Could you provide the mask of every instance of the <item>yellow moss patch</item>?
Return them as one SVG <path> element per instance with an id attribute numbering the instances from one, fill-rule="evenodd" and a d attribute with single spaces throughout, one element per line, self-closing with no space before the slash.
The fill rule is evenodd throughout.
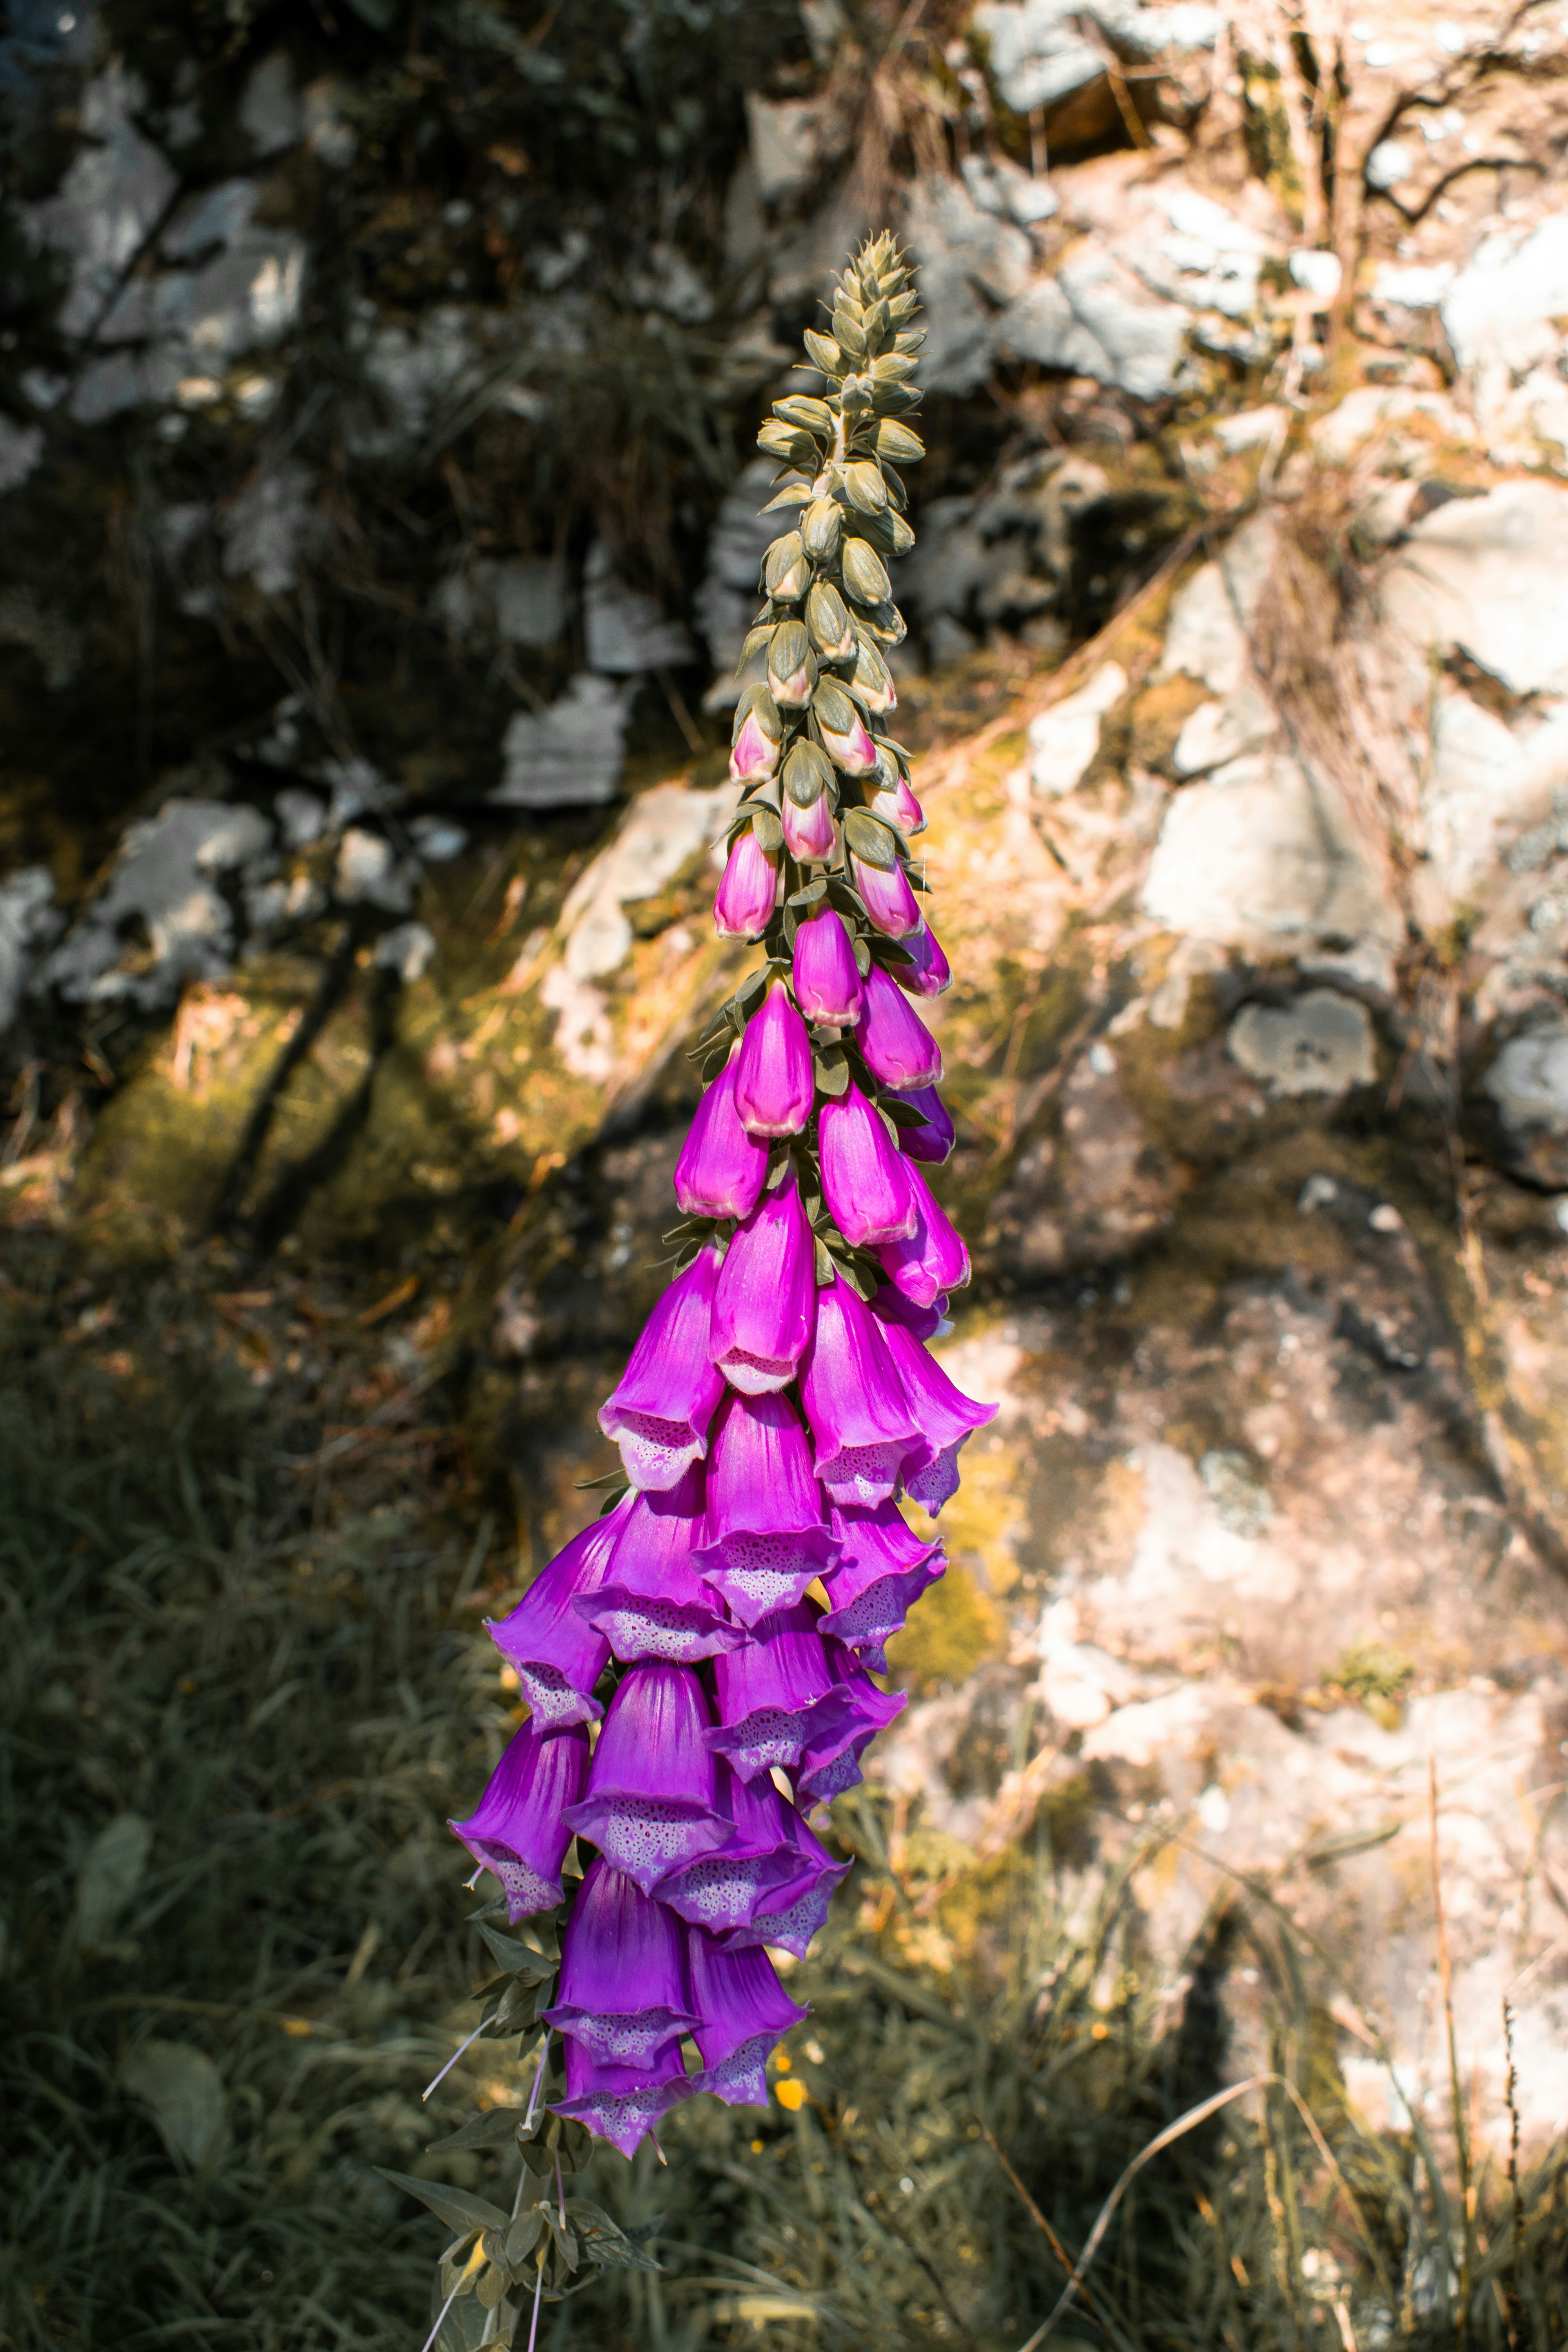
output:
<path id="1" fill-rule="evenodd" d="M 987 1658 L 1000 1654 L 1005 1643 L 1005 1626 L 1000 1612 L 979 1586 L 973 1575 L 959 1562 L 951 1561 L 943 1577 L 922 1596 L 905 1627 L 888 1645 L 889 1670 L 899 1685 L 922 1695 L 945 1683 L 958 1684 Z"/>

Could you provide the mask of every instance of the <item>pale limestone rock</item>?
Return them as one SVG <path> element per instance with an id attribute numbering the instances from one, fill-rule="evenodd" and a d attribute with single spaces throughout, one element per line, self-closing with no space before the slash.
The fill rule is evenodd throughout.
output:
<path id="1" fill-rule="evenodd" d="M 631 589 L 614 573 L 611 551 L 602 541 L 590 549 L 584 571 L 584 612 L 587 658 L 592 670 L 613 676 L 630 676 L 650 669 L 681 667 L 693 658 L 694 646 L 683 625 L 669 618 L 652 597 Z"/>
<path id="2" fill-rule="evenodd" d="M 1486 1071 L 1482 1083 L 1509 1125 L 1518 1130 L 1542 1129 L 1554 1137 L 1568 1135 L 1568 1024 L 1558 1021 L 1526 1031 L 1507 1043 Z"/>
<path id="3" fill-rule="evenodd" d="M 1155 398 L 1173 390 L 1190 320 L 1187 310 L 1151 295 L 1117 254 L 1090 246 L 1072 251 L 1051 276 L 1036 280 L 1005 310 L 994 331 L 999 346 L 1016 355 L 1052 368 L 1089 375 L 1142 398 Z"/>
<path id="4" fill-rule="evenodd" d="M 44 976 L 70 1002 L 101 1003 L 127 999 L 149 1010 L 172 1004 L 187 979 L 216 976 L 227 970 L 233 950 L 234 919 L 215 877 L 245 867 L 270 847 L 271 827 L 258 811 L 244 805 L 174 798 L 154 816 L 127 828 L 114 872 L 105 891 L 45 962 Z M 135 920 L 144 926 L 151 944 L 150 959 L 140 971 L 121 966 L 124 927 Z"/>
<path id="5" fill-rule="evenodd" d="M 1060 797 L 1074 790 L 1099 751 L 1101 718 L 1127 692 L 1127 673 L 1114 661 L 1100 665 L 1086 686 L 1038 715 L 1029 725 L 1030 778 L 1035 790 Z"/>
<path id="6" fill-rule="evenodd" d="M 1315 786 L 1294 759 L 1277 753 L 1243 757 L 1175 795 L 1165 815 L 1142 893 L 1142 907 L 1156 920 L 1184 936 L 1239 945 L 1270 941 L 1310 947 L 1326 936 L 1352 940 L 1387 927 L 1380 889 L 1353 843 L 1331 793 Z"/>
<path id="7" fill-rule="evenodd" d="M 1568 488 L 1540 480 L 1503 482 L 1482 497 L 1449 502 L 1420 520 L 1383 580 L 1382 601 L 1388 629 L 1405 641 L 1414 666 L 1425 667 L 1427 647 L 1464 651 L 1515 694 L 1568 694 Z"/>
<path id="8" fill-rule="evenodd" d="M 116 64 L 87 83 L 80 102 L 80 127 L 85 138 L 55 195 L 27 208 L 24 218 L 35 242 L 59 250 L 69 261 L 72 281 L 58 319 L 62 331 L 72 337 L 89 334 L 113 297 L 121 277 L 169 203 L 179 183 L 165 157 L 135 127 L 132 117 L 145 102 L 145 91 L 133 75 Z"/>
<path id="9" fill-rule="evenodd" d="M 960 394 L 973 390 L 988 374 L 996 341 L 995 309 L 1021 296 L 1027 283 L 1033 248 L 1026 231 L 980 208 L 963 184 L 929 176 L 915 183 L 908 196 L 907 236 L 917 268 L 928 335 L 921 357 L 921 382 L 927 390 Z"/>
<path id="10" fill-rule="evenodd" d="M 490 797 L 499 805 L 537 808 L 591 805 L 612 801 L 619 788 L 630 692 L 604 677 L 584 672 L 571 681 L 564 694 L 542 713 L 517 712 L 509 722 L 502 740 L 503 775 Z"/>
<path id="11" fill-rule="evenodd" d="M 702 849 L 721 840 L 740 791 L 731 783 L 700 791 L 678 783 L 665 783 L 637 796 L 612 843 L 589 865 L 566 898 L 561 915 L 564 966 L 574 981 L 598 981 L 616 970 L 631 949 L 633 934 L 624 907 L 658 895 Z"/>
<path id="12" fill-rule="evenodd" d="M 1328 989 L 1311 989 L 1285 1007 L 1248 1004 L 1237 1015 L 1227 1034 L 1227 1051 L 1250 1076 L 1267 1083 L 1275 1095 L 1338 1094 L 1352 1087 L 1372 1083 L 1377 1073 L 1373 1029 L 1363 1004 Z"/>

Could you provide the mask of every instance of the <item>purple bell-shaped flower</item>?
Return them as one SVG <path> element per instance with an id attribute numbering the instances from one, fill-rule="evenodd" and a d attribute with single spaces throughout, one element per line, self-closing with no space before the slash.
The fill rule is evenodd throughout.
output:
<path id="1" fill-rule="evenodd" d="M 752 1396 L 781 1390 L 793 1380 L 812 1332 L 816 1303 L 814 1239 L 802 1204 L 795 1170 L 790 1166 L 780 1183 L 769 1190 L 731 1239 L 717 1283 L 710 1340 L 717 1369 L 734 1388 Z"/>
<path id="2" fill-rule="evenodd" d="M 910 1607 L 924 1589 L 942 1576 L 946 1564 L 939 1542 L 916 1537 L 891 1499 L 868 1507 L 835 1506 L 830 1523 L 841 1544 L 840 1560 L 824 1582 L 830 1606 L 821 1623 L 822 1631 L 853 1647 L 874 1671 L 886 1671 L 885 1643 L 903 1626 Z"/>
<path id="3" fill-rule="evenodd" d="M 792 1406 L 782 1395 L 733 1393 L 719 1411 L 708 1474 L 706 1529 L 695 1560 L 700 1573 L 720 1591 L 733 1615 L 752 1629 L 771 1612 L 794 1602 L 838 1556 L 826 1520 L 826 1507 L 813 1471 L 807 1437 Z"/>
<path id="4" fill-rule="evenodd" d="M 724 1939 L 732 1949 L 758 1944 L 787 1949 L 801 1959 L 826 1919 L 833 1890 L 852 1865 L 836 1863 L 795 1808 L 780 1800 L 780 1809 L 795 1864 L 786 1883 L 760 1897 L 752 1921 L 730 1932 Z"/>
<path id="5" fill-rule="evenodd" d="M 849 1026 L 858 1017 L 864 992 L 852 943 L 839 915 L 825 903 L 797 926 L 793 951 L 793 984 L 800 1013 L 815 1024 Z"/>
<path id="6" fill-rule="evenodd" d="M 549 1563 L 506 1619 L 487 1622 L 487 1631 L 518 1674 L 521 1693 L 539 1728 L 556 1730 L 597 1717 L 604 1712 L 591 1692 L 608 1662 L 609 1643 L 587 1625 L 574 1605 L 577 1598 L 598 1590 L 626 1512 L 625 1499 L 615 1509 L 581 1532 Z"/>
<path id="7" fill-rule="evenodd" d="M 824 1704 L 805 1742 L 796 1770 L 796 1785 L 802 1797 L 824 1801 L 858 1784 L 862 1777 L 859 1759 L 873 1738 L 908 1706 L 907 1694 L 880 1691 L 852 1650 L 831 1640 L 825 1644 L 837 1684 L 836 1703 Z"/>
<path id="8" fill-rule="evenodd" d="M 705 1854 L 659 1882 L 658 1898 L 691 1924 L 715 1934 L 749 1926 L 762 1903 L 794 1886 L 801 1874 L 800 1854 L 784 1816 L 794 1813 L 767 1775 L 747 1781 L 732 1772 L 723 1757 L 716 1757 L 717 1802 L 732 1824 L 731 1840 L 724 1847 Z"/>
<path id="9" fill-rule="evenodd" d="M 564 2044 L 565 2096 L 552 2105 L 552 2112 L 578 2120 L 629 2158 L 671 2107 L 692 2095 L 699 2084 L 687 2074 L 679 2041 L 670 2041 L 650 2069 L 595 2063 L 583 2043 L 568 2037 Z"/>
<path id="10" fill-rule="evenodd" d="M 895 975 L 900 986 L 916 995 L 931 999 L 945 992 L 951 982 L 951 967 L 936 936 L 929 926 L 922 925 L 918 932 L 903 937 L 902 943 L 913 959 L 911 963 L 896 966 Z"/>
<path id="11" fill-rule="evenodd" d="M 510 1739 L 473 1815 L 448 1824 L 477 1861 L 499 1877 L 507 1901 L 509 1917 L 513 1923 L 552 1908 L 562 1900 L 561 1867 L 572 1833 L 562 1819 L 563 1811 L 580 1797 L 588 1767 L 589 1740 L 583 1726 L 546 1734 L 530 1721 Z"/>
<path id="12" fill-rule="evenodd" d="M 768 2095 L 765 2069 L 767 2059 L 782 2036 L 809 2013 L 785 1995 L 771 1961 L 760 1948 L 727 1948 L 693 1929 L 688 1948 L 692 1998 L 701 2018 L 694 2036 L 704 2066 L 693 2087 L 715 2095 L 727 2105 L 767 2105 Z"/>
<path id="13" fill-rule="evenodd" d="M 919 1128 L 900 1127 L 900 1146 L 905 1156 L 928 1164 L 942 1165 L 952 1153 L 956 1136 L 952 1121 L 934 1086 L 909 1089 L 904 1096 L 905 1104 L 921 1114 L 924 1124 Z"/>
<path id="14" fill-rule="evenodd" d="M 959 1486 L 957 1454 L 972 1432 L 994 1419 L 999 1407 L 979 1403 L 964 1396 L 916 1336 L 896 1318 L 879 1318 L 887 1349 L 915 1419 L 931 1449 L 931 1458 L 906 1480 L 906 1491 L 934 1517 Z"/>
<path id="15" fill-rule="evenodd" d="M 665 1292 L 644 1328 L 622 1378 L 597 1416 L 604 1434 L 618 1444 L 626 1474 L 634 1486 L 646 1490 L 668 1490 L 678 1485 L 692 1463 L 706 1456 L 708 1426 L 725 1388 L 722 1377 L 714 1368 L 709 1343 L 713 1296 L 719 1271 L 718 1253 L 707 1246 Z"/>
<path id="16" fill-rule="evenodd" d="M 867 1065 L 880 1084 L 897 1090 L 931 1087 L 941 1078 L 942 1065 L 939 1048 L 904 994 L 874 961 L 864 982 L 864 1000 L 856 1035 Z"/>
<path id="17" fill-rule="evenodd" d="M 798 1603 L 764 1618 L 753 1629 L 754 1639 L 742 1650 L 714 1663 L 714 1684 L 720 1723 L 704 1736 L 713 1751 L 727 1758 L 736 1774 L 749 1780 L 779 1766 L 786 1769 L 797 1765 L 809 1742 L 824 1704 L 838 1705 L 837 1688 L 817 1626 L 818 1610 Z"/>
<path id="18" fill-rule="evenodd" d="M 858 1087 L 850 1082 L 842 1099 L 825 1101 L 818 1115 L 818 1149 L 825 1201 L 837 1226 L 851 1246 L 902 1241 L 914 1234 L 916 1210 L 910 1186 L 910 1168 L 891 1141 L 883 1120 Z"/>
<path id="19" fill-rule="evenodd" d="M 905 1162 L 915 1221 L 912 1232 L 880 1247 L 878 1254 L 889 1278 L 900 1292 L 919 1305 L 929 1306 L 942 1293 L 966 1285 L 971 1276 L 968 1252 L 957 1232 L 935 1201 L 916 1166 Z"/>
<path id="20" fill-rule="evenodd" d="M 735 1060 L 734 1101 L 742 1126 L 753 1136 L 771 1138 L 796 1134 L 806 1126 L 815 1100 L 815 1078 L 809 1036 L 781 978 L 775 977 L 768 983 L 762 1005 L 749 1021 Z"/>
<path id="21" fill-rule="evenodd" d="M 599 1848 L 602 1856 L 647 1895 L 669 1871 L 726 1843 L 731 1825 L 717 1810 L 715 1777 L 709 1741 L 711 1716 L 700 1682 L 686 1667 L 660 1663 L 637 1666 L 622 1682 L 610 1705 L 593 1756 L 585 1794 L 563 1815 L 572 1829 Z"/>
<path id="22" fill-rule="evenodd" d="M 815 1444 L 814 1465 L 818 1480 L 836 1503 L 869 1506 L 892 1496 L 901 1477 L 930 1460 L 930 1450 L 903 1391 L 878 1324 L 854 1291 L 837 1278 L 816 1294 L 816 1328 L 801 1370 L 801 1397 Z"/>
<path id="23" fill-rule="evenodd" d="M 703 1473 L 694 1465 L 675 1489 L 632 1497 L 601 1586 L 574 1603 L 585 1622 L 607 1639 L 616 1658 L 627 1664 L 657 1659 L 687 1665 L 740 1645 L 746 1635 L 730 1622 L 711 1585 L 699 1580 L 691 1557 L 703 1526 Z"/>
<path id="24" fill-rule="evenodd" d="M 772 918 L 777 895 L 778 858 L 763 849 L 750 824 L 735 837 L 715 898 L 715 925 L 721 936 L 751 940 L 762 937 Z"/>
<path id="25" fill-rule="evenodd" d="M 705 1091 L 678 1160 L 674 1182 L 678 1202 L 685 1215 L 742 1219 L 749 1214 L 760 1197 L 767 1171 L 768 1146 L 749 1133 L 740 1120 L 734 1099 L 736 1062 L 734 1055 Z"/>
<path id="26" fill-rule="evenodd" d="M 686 1965 L 687 1929 L 668 1910 L 642 1893 L 631 1879 L 602 1859 L 594 1861 L 584 1876 L 563 1936 L 558 2000 L 542 2020 L 577 2042 L 595 2063 L 653 2071 L 665 2052 L 699 2023 L 691 2000 Z"/>

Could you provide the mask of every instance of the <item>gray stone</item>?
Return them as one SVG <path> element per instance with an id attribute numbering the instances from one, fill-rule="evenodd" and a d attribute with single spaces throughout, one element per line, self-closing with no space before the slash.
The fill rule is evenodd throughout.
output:
<path id="1" fill-rule="evenodd" d="M 1082 37 L 1075 22 L 1083 12 L 1074 0 L 998 0 L 975 8 L 973 22 L 989 44 L 990 65 L 1005 104 L 1016 114 L 1026 115 L 1037 108 L 1049 107 L 1099 78 L 1105 71 L 1103 57 Z"/>
<path id="2" fill-rule="evenodd" d="M 584 571 L 584 610 L 587 657 L 593 670 L 613 676 L 628 676 L 653 669 L 680 667 L 694 658 L 694 646 L 683 625 L 668 617 L 654 598 L 630 588 L 614 573 L 609 548 L 600 541 L 590 549 Z"/>
<path id="3" fill-rule="evenodd" d="M 1482 1084 L 1509 1127 L 1520 1130 L 1541 1130 L 1553 1137 L 1568 1137 L 1568 1023 L 1554 1021 L 1518 1034 L 1504 1045 L 1483 1076 Z"/>
<path id="4" fill-rule="evenodd" d="M 270 847 L 272 834 L 267 820 L 247 805 L 174 798 L 154 816 L 128 828 L 108 887 L 44 965 L 44 975 L 68 1001 L 94 1003 L 128 1000 L 149 1011 L 171 1005 L 188 979 L 217 977 L 230 966 L 234 932 L 233 916 L 215 877 L 241 869 Z M 135 922 L 144 927 L 152 950 L 142 970 L 132 971 L 121 968 L 125 929 Z"/>
<path id="5" fill-rule="evenodd" d="M 1087 375 L 1142 398 L 1155 398 L 1173 390 L 1190 320 L 1185 309 L 1154 297 L 1109 249 L 1076 250 L 1052 277 L 1036 281 L 1009 307 L 996 325 L 995 339 L 1000 347 L 1040 364 Z"/>
<path id="6" fill-rule="evenodd" d="M 19 488 L 36 469 L 42 457 L 44 436 L 40 426 L 19 426 L 0 414 L 0 496 Z"/>
<path id="7" fill-rule="evenodd" d="M 289 459 L 262 473 L 228 508 L 221 524 L 224 573 L 230 577 L 249 577 L 263 595 L 279 595 L 298 585 L 301 558 L 323 528 L 316 497 L 316 475 L 297 460 Z"/>
<path id="8" fill-rule="evenodd" d="M 437 953 L 437 940 L 427 927 L 415 920 L 394 927 L 376 941 L 373 960 L 378 968 L 394 971 L 405 984 L 410 984 L 421 977 Z"/>
<path id="9" fill-rule="evenodd" d="M 370 904 L 392 912 L 405 912 L 413 901 L 414 877 L 398 859 L 391 843 L 383 835 L 350 825 L 340 842 L 333 878 L 334 896 L 343 904 Z"/>
<path id="10" fill-rule="evenodd" d="M 1035 717 L 1028 728 L 1030 781 L 1035 790 L 1058 797 L 1072 793 L 1099 751 L 1102 716 L 1127 692 L 1127 674 L 1117 663 L 1104 663 L 1082 688 Z"/>
<path id="11" fill-rule="evenodd" d="M 1386 932 L 1392 919 L 1333 793 L 1314 784 L 1293 759 L 1278 753 L 1240 758 L 1176 794 L 1164 815 L 1142 895 L 1142 906 L 1153 919 L 1184 936 L 1243 946 L 1275 940 L 1310 948 L 1327 937 L 1351 940 Z"/>
<path id="12" fill-rule="evenodd" d="M 37 866 L 19 870 L 0 885 L 0 1033 L 9 1028 L 17 1016 L 28 974 L 30 957 L 38 945 L 54 935 L 62 920 L 53 904 L 55 881 L 47 866 Z"/>
<path id="13" fill-rule="evenodd" d="M 1027 173 L 1005 156 L 973 153 L 963 158 L 960 168 L 963 184 L 979 208 L 1027 229 L 1055 216 L 1060 209 L 1059 199 L 1048 180 Z"/>
<path id="14" fill-rule="evenodd" d="M 997 306 L 1016 300 L 1026 287 L 1033 249 L 1026 232 L 981 207 L 964 186 L 945 178 L 927 176 L 916 182 L 908 197 L 907 236 L 918 268 L 928 339 L 921 356 L 921 383 L 926 390 L 960 394 L 973 390 L 989 373 L 995 346 L 994 319 Z"/>
<path id="15" fill-rule="evenodd" d="M 1326 988 L 1310 989 L 1283 1008 L 1253 1003 L 1243 1007 L 1231 1024 L 1226 1040 L 1229 1054 L 1249 1076 L 1268 1084 L 1274 1095 L 1337 1094 L 1353 1086 L 1370 1084 L 1376 1076 L 1375 1047 L 1370 1017 L 1363 1004 Z"/>
<path id="16" fill-rule="evenodd" d="M 1482 497 L 1450 501 L 1418 520 L 1384 581 L 1382 603 L 1391 628 L 1405 639 L 1413 671 L 1424 672 L 1432 652 L 1458 647 L 1517 695 L 1568 693 L 1568 488 L 1539 478 L 1503 482 Z"/>
<path id="17" fill-rule="evenodd" d="M 69 336 L 89 333 L 174 194 L 178 177 L 164 155 L 135 129 L 131 114 L 144 103 L 144 92 L 136 78 L 115 65 L 88 82 L 81 96 L 80 128 L 87 142 L 76 153 L 55 195 L 26 209 L 23 219 L 36 242 L 59 251 L 70 262 L 70 287 L 58 315 L 58 326 Z"/>
<path id="18" fill-rule="evenodd" d="M 504 806 L 543 808 L 603 803 L 616 796 L 623 764 L 630 691 L 600 676 L 584 673 L 572 680 L 565 694 L 542 713 L 517 712 L 509 723 L 502 741 L 503 775 L 490 800 Z"/>
<path id="19" fill-rule="evenodd" d="M 773 540 L 795 527 L 799 510 L 786 508 L 763 516 L 758 509 L 768 501 L 776 467 L 766 457 L 749 463 L 721 503 L 709 543 L 706 574 L 694 601 L 695 614 L 717 676 L 703 704 L 706 709 L 727 708 L 738 698 L 739 683 L 733 676 L 746 635 L 759 604 L 761 563 Z"/>
<path id="20" fill-rule="evenodd" d="M 811 189 L 817 183 L 830 117 L 828 108 L 821 99 L 769 100 L 749 92 L 745 100 L 752 161 L 758 195 L 764 205 L 772 205 Z"/>
<path id="21" fill-rule="evenodd" d="M 1554 365 L 1561 349 L 1561 320 L 1568 311 L 1568 214 L 1551 214 L 1521 239 L 1517 231 L 1504 231 L 1486 239 L 1449 285 L 1441 301 L 1442 320 L 1458 359 L 1468 368 L 1492 360 L 1517 375 L 1542 361 Z"/>
<path id="22" fill-rule="evenodd" d="M 279 49 L 261 60 L 247 78 L 238 110 L 240 124 L 259 153 L 270 154 L 296 143 L 305 132 L 305 114 L 294 80 L 291 63 L 286 52 Z"/>

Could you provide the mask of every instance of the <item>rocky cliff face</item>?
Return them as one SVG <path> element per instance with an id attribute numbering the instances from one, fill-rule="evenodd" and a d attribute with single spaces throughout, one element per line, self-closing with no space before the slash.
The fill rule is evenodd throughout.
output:
<path id="1" fill-rule="evenodd" d="M 731 795 L 717 744 L 766 537 L 761 473 L 734 460 L 828 269 L 864 226 L 900 226 L 932 319 L 921 544 L 900 593 L 918 622 L 900 677 L 955 988 L 936 1010 L 961 1141 L 945 1184 L 976 1255 L 947 1360 L 966 1389 L 1004 1402 L 952 1513 L 952 1567 L 893 1652 L 915 1703 L 879 1753 L 910 1909 L 878 1922 L 894 1955 L 945 1974 L 994 1964 L 999 1856 L 1045 1834 L 1068 1906 L 1126 1883 L 1138 1968 L 1165 2000 L 1218 1980 L 1237 2074 L 1268 2055 L 1260 1921 L 1293 1924 L 1346 2096 L 1377 2129 L 1450 2113 L 1432 1871 L 1445 1900 L 1455 2031 L 1479 2137 L 1505 2127 L 1501 2002 L 1511 2003 L 1521 2126 L 1538 2143 L 1561 2124 L 1564 1743 L 1568 1743 L 1568 411 L 1560 320 L 1568 310 L 1567 48 L 1545 13 L 1237 10 L 1000 0 L 964 13 L 790 11 L 410 19 L 358 0 L 353 23 L 256 11 L 216 20 L 42 18 L 5 52 L 15 325 L 0 341 L 0 681 L 7 740 L 0 986 L 17 1088 L 0 1183 L 13 1228 L 61 1227 L 90 1287 L 216 1265 L 251 1377 L 321 1398 L 352 1358 L 367 1414 L 437 1411 L 513 1499 L 535 1559 L 570 1529 L 601 1456 L 591 1413 L 652 1294 L 695 1015 L 728 967 L 705 911 Z M 370 1313 L 352 1343 L 299 1308 L 324 1277 Z"/>

